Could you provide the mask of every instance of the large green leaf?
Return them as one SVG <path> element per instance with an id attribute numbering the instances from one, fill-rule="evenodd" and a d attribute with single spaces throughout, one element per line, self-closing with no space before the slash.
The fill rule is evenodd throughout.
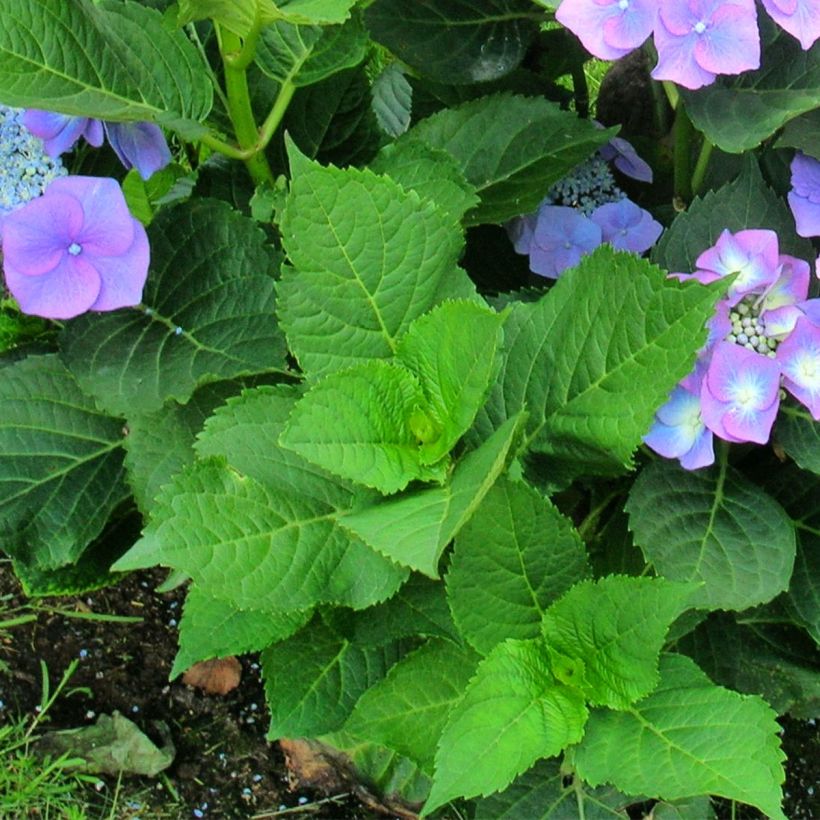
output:
<path id="1" fill-rule="evenodd" d="M 682 91 L 687 111 L 696 127 L 712 142 L 725 151 L 738 153 L 755 147 L 791 119 L 818 106 L 817 89 L 820 85 L 820 50 L 814 48 L 804 51 L 794 37 L 782 30 L 777 30 L 777 34 L 764 44 L 761 68 L 756 71 L 743 73 L 738 77 L 721 77 L 713 84 L 696 92 Z"/>
<path id="2" fill-rule="evenodd" d="M 787 588 L 794 564 L 795 548 L 794 528 L 784 510 L 772 497 L 727 465 L 706 470 L 686 471 L 673 462 L 659 461 L 644 469 L 633 486 L 626 509 L 630 517 L 630 527 L 647 560 L 652 563 L 659 574 L 674 580 L 702 582 L 690 603 L 710 608 L 742 609 L 768 601 Z"/>
<path id="3" fill-rule="evenodd" d="M 398 646 L 367 647 L 355 644 L 337 634 L 321 622 L 314 621 L 294 636 L 271 646 L 260 657 L 271 721 L 268 738 L 313 736 L 340 729 L 361 695 L 384 675 L 399 658 Z"/>
<path id="4" fill-rule="evenodd" d="M 781 795 L 780 785 L 784 778 L 776 714 L 764 701 L 715 686 L 690 659 L 679 655 L 665 655 L 661 660 L 661 682 L 653 693 L 627 711 L 596 710 L 591 713 L 583 740 L 575 750 L 575 762 L 578 773 L 592 785 L 608 782 L 627 793 L 674 799 L 704 794 L 712 794 L 755 805 L 775 820 L 787 820 L 780 807 Z"/>
<path id="5" fill-rule="evenodd" d="M 567 746 L 580 740 L 587 717 L 583 696 L 576 690 L 564 685 L 552 676 L 543 645 L 538 641 L 510 641 L 497 645 L 479 666 L 462 700 L 452 711 L 441 737 L 436 758 L 436 771 L 432 791 L 423 811 L 427 814 L 455 797 L 473 797 L 501 790 L 540 758 L 556 755 Z"/>
<path id="6" fill-rule="evenodd" d="M 568 820 L 576 818 L 582 810 L 585 820 L 625 820 L 628 816 L 624 809 L 632 800 L 620 794 L 610 787 L 588 789 L 576 776 L 567 784 L 568 776 L 562 770 L 558 759 L 541 760 L 527 772 L 518 778 L 505 790 L 476 802 L 475 820 Z"/>
<path id="7" fill-rule="evenodd" d="M 785 452 L 802 468 L 820 475 L 820 423 L 816 422 L 806 408 L 796 404 L 782 404 L 778 414 L 777 424 L 774 431 L 774 438 L 782 447 Z"/>
<path id="8" fill-rule="evenodd" d="M 111 120 L 157 121 L 193 133 L 211 109 L 212 87 L 199 54 L 183 33 L 167 29 L 159 13 L 134 2 L 94 4 L 89 0 L 5 0 L 0 6 L 0 101 L 11 106 L 49 109 L 65 114 Z"/>
<path id="9" fill-rule="evenodd" d="M 438 578 L 438 564 L 444 549 L 481 504 L 482 500 L 504 468 L 524 415 L 510 419 L 479 448 L 470 452 L 458 463 L 450 479 L 444 486 L 410 491 L 402 496 L 355 510 L 339 519 L 342 525 L 360 537 L 368 544 L 392 560 L 417 570 L 433 578 Z"/>
<path id="10" fill-rule="evenodd" d="M 615 709 L 624 709 L 653 690 L 658 680 L 658 658 L 670 625 L 686 608 L 694 586 L 674 583 L 658 578 L 635 578 L 624 576 L 610 576 L 599 580 L 580 582 L 547 609 L 542 622 L 542 632 L 557 676 L 571 675 L 593 705 L 605 705 Z"/>
<path id="11" fill-rule="evenodd" d="M 323 27 L 317 26 L 297 26 L 283 21 L 266 27 L 262 31 L 255 58 L 256 63 L 263 72 L 280 83 L 289 82 L 298 87 L 316 83 L 337 72 L 358 65 L 366 58 L 368 39 L 359 17 L 355 17 L 343 25 Z"/>
<path id="12" fill-rule="evenodd" d="M 807 113 L 789 121 L 776 143 L 776 147 L 793 147 L 815 158 L 820 159 L 820 106 Z"/>
<path id="13" fill-rule="evenodd" d="M 113 509 L 129 495 L 123 480 L 123 423 L 100 412 L 55 355 L 32 356 L 2 368 L 0 385 L 0 546 L 10 555 L 41 569 L 54 569 L 76 561 L 86 547 L 102 530 Z"/>
<path id="14" fill-rule="evenodd" d="M 180 473 L 160 493 L 142 539 L 114 565 L 118 571 L 161 564 L 175 568 L 190 576 L 203 592 L 241 609 L 304 610 L 322 602 L 361 608 L 392 596 L 407 574 L 340 529 L 336 523 L 333 505 L 300 494 L 296 489 L 289 495 L 268 487 L 214 459 L 198 463 Z"/>
<path id="15" fill-rule="evenodd" d="M 283 241 L 293 268 L 285 268 L 279 287 L 279 316 L 292 350 L 309 377 L 329 373 L 372 358 L 392 358 L 399 338 L 415 319 L 447 296 L 468 295 L 473 288 L 456 263 L 463 244 L 462 232 L 449 216 L 411 191 L 406 193 L 397 183 L 364 170 L 323 168 L 291 150 L 293 179 L 282 220 Z"/>
<path id="16" fill-rule="evenodd" d="M 173 679 L 198 661 L 216 657 L 223 657 L 261 650 L 273 643 L 284 640 L 305 625 L 310 619 L 311 611 L 279 613 L 254 609 L 239 609 L 224 601 L 204 593 L 194 584 L 188 589 L 182 617 L 179 626 L 179 648 L 169 677 Z"/>
<path id="17" fill-rule="evenodd" d="M 541 98 L 528 98 L 505 93 L 472 101 L 436 114 L 422 121 L 407 133 L 407 138 L 420 140 L 435 148 L 444 149 L 455 157 L 469 182 L 475 186 L 482 202 L 465 216 L 467 224 L 498 223 L 535 210 L 552 184 L 585 159 L 612 136 L 611 132 L 602 130 Z"/>
<path id="18" fill-rule="evenodd" d="M 632 454 L 651 425 L 654 413 L 678 381 L 691 370 L 696 352 L 706 339 L 705 321 L 711 316 L 720 293 L 695 283 L 687 285 L 666 278 L 665 272 L 636 256 L 603 246 L 584 259 L 578 267 L 564 273 L 554 287 L 536 303 L 517 303 L 504 326 L 506 358 L 494 389 L 476 423 L 481 436 L 526 405 L 530 414 L 527 429 L 529 447 L 549 457 L 547 466 L 577 474 L 613 474 L 632 466 Z"/>
<path id="19" fill-rule="evenodd" d="M 265 25 L 279 21 L 284 21 L 295 25 L 338 24 L 346 20 L 356 0 L 283 0 L 279 3 L 272 0 L 180 0 L 179 5 L 178 24 L 183 25 L 189 22 L 209 18 L 242 37 L 246 37 L 257 24 Z"/>
<path id="20" fill-rule="evenodd" d="M 748 228 L 767 228 L 777 232 L 780 252 L 787 253 L 809 260 L 814 259 L 810 242 L 797 236 L 794 229 L 794 220 L 785 202 L 765 183 L 755 157 L 750 155 L 745 159 L 743 169 L 737 179 L 714 192 L 709 192 L 702 198 L 696 198 L 687 210 L 679 214 L 652 250 L 651 257 L 654 262 L 673 272 L 693 272 L 696 268 L 696 260 L 700 254 L 715 243 L 724 230 L 737 231 Z"/>
<path id="21" fill-rule="evenodd" d="M 544 611 L 554 600 L 588 572 L 583 543 L 570 522 L 543 496 L 527 484 L 501 479 L 489 492 L 474 515 L 460 531 L 446 580 L 449 603 L 460 631 L 475 648 L 486 655 L 496 644 L 510 638 L 538 638 Z"/>
<path id="22" fill-rule="evenodd" d="M 480 657 L 468 648 L 458 647 L 448 641 L 432 640 L 405 657 L 392 668 L 384 679 L 372 687 L 361 697 L 343 728 L 346 733 L 384 745 L 414 760 L 428 773 L 432 773 L 436 746 L 450 711 L 462 697 Z"/>
<path id="23" fill-rule="evenodd" d="M 499 78 L 519 65 L 531 40 L 537 31 L 536 15 L 529 0 L 460 0 L 377 0 L 367 9 L 366 20 L 374 39 L 420 73 L 438 81 L 457 84 L 484 82 Z"/>
<path id="24" fill-rule="evenodd" d="M 80 383 L 109 412 L 129 416 L 157 410 L 170 398 L 184 404 L 201 384 L 247 374 L 285 371 L 285 342 L 274 316 L 275 297 L 273 276 L 279 264 L 276 256 L 265 244 L 265 235 L 252 221 L 233 211 L 227 204 L 211 200 L 196 200 L 160 212 L 148 230 L 152 251 L 151 271 L 144 295 L 145 309 L 127 309 L 104 314 L 87 314 L 68 323 L 62 337 L 64 359 Z"/>

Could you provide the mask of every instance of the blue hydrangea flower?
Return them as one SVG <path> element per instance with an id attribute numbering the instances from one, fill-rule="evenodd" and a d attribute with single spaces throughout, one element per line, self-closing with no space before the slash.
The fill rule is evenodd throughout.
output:
<path id="1" fill-rule="evenodd" d="M 618 187 L 609 165 L 602 157 L 597 154 L 581 164 L 550 188 L 542 204 L 573 207 L 588 215 L 601 205 L 622 200 L 626 195 Z"/>
<path id="2" fill-rule="evenodd" d="M 22 111 L 0 105 L 0 221 L 7 214 L 31 200 L 40 196 L 51 181 L 68 173 L 58 158 L 51 158 L 46 154 L 42 141 L 30 133 L 22 123 Z"/>

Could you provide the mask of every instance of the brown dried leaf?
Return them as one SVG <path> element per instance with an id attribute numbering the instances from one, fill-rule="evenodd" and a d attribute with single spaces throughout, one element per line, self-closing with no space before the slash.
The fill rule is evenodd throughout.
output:
<path id="1" fill-rule="evenodd" d="M 231 656 L 226 658 L 212 659 L 196 663 L 184 673 L 182 679 L 183 683 L 203 690 L 206 694 L 225 695 L 237 687 L 241 678 L 241 666 L 236 657 Z"/>

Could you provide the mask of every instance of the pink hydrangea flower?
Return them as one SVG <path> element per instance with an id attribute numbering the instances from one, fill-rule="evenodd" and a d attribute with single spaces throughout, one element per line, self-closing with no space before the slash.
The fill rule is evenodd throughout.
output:
<path id="1" fill-rule="evenodd" d="M 820 421 L 820 327 L 812 323 L 808 317 L 802 317 L 797 321 L 793 330 L 777 349 L 777 360 L 782 369 L 784 387 L 799 401 L 807 407 L 816 421 Z"/>
<path id="2" fill-rule="evenodd" d="M 820 4 L 815 0 L 762 0 L 763 5 L 768 13 L 777 24 L 791 35 L 798 39 L 803 49 L 807 51 L 820 36 Z"/>
<path id="3" fill-rule="evenodd" d="M 809 237 L 820 236 L 820 161 L 797 151 L 791 163 L 791 182 L 792 188 L 787 197 L 790 208 L 795 219 L 797 233 L 802 236 Z"/>
<path id="4" fill-rule="evenodd" d="M 139 304 L 147 275 L 150 252 L 145 229 L 130 213 L 119 185 L 112 179 L 70 176 L 53 180 L 43 195 L 8 215 L 2 225 L 3 267 L 7 286 L 23 312 L 52 319 L 69 319 L 89 310 L 106 311 Z"/>
<path id="5" fill-rule="evenodd" d="M 672 81 L 689 89 L 697 89 L 712 83 L 719 74 L 737 74 L 760 66 L 760 44 L 754 0 L 660 0 L 654 30 L 654 40 L 659 60 L 651 75 L 656 79 Z"/>

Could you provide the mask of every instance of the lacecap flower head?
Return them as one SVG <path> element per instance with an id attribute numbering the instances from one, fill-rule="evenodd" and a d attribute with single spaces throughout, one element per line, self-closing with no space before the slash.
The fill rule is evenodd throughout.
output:
<path id="1" fill-rule="evenodd" d="M 150 254 L 148 240 L 143 226 L 131 216 L 119 185 L 113 179 L 71 176 L 53 181 L 43 194 L 7 216 L 2 225 L 3 267 L 7 286 L 24 313 L 51 319 L 69 319 L 89 310 L 106 311 L 139 304 L 147 275 Z"/>

